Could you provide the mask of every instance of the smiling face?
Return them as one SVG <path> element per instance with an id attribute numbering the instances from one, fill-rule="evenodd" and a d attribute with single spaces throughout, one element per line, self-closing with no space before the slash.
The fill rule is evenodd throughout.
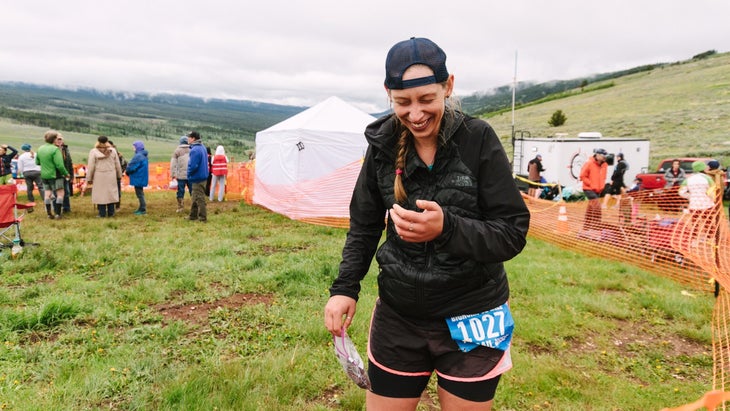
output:
<path id="1" fill-rule="evenodd" d="M 431 84 L 400 90 L 387 90 L 393 104 L 393 111 L 399 119 L 411 132 L 415 138 L 424 140 L 437 139 L 445 109 L 445 100 L 453 90 L 453 76 L 449 76 L 445 84 Z M 431 76 L 435 73 L 428 67 L 422 65 L 415 65 L 408 68 L 403 75 L 403 80 L 407 80 Z"/>

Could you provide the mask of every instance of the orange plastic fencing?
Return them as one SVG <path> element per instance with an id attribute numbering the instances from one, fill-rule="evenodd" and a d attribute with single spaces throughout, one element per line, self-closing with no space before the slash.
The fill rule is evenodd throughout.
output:
<path id="1" fill-rule="evenodd" d="M 313 224 L 349 228 L 349 205 L 356 182 L 362 166 L 362 161 L 356 160 L 321 176 L 292 184 L 270 184 L 257 177 L 255 181 L 255 203 L 292 219 Z"/>
<path id="2" fill-rule="evenodd" d="M 563 201 L 554 201 L 524 197 L 531 213 L 530 235 L 572 250 L 624 262 L 628 261 L 658 275 L 668 277 L 697 290 L 714 291 L 713 279 L 718 280 L 726 288 L 730 287 L 730 268 L 728 264 L 729 240 L 727 217 L 719 206 L 704 214 L 697 215 L 686 210 L 687 200 L 679 196 L 676 188 L 664 190 L 646 190 L 591 200 L 569 202 Z"/>
<path id="3" fill-rule="evenodd" d="M 667 189 L 639 191 L 591 200 L 566 201 L 561 191 L 554 201 L 523 196 L 531 212 L 530 235 L 571 250 L 623 262 L 629 262 L 657 275 L 667 277 L 695 290 L 713 293 L 717 297 L 712 319 L 713 341 L 713 374 L 712 389 L 699 401 L 666 411 L 690 411 L 704 407 L 709 410 L 726 409 L 725 401 L 730 401 L 730 393 L 726 392 L 730 381 L 730 263 L 730 225 L 718 191 L 715 191 L 716 203 L 714 207 L 705 211 L 688 211 L 688 200 L 678 195 L 678 187 Z"/>
<path id="4" fill-rule="evenodd" d="M 712 384 L 713 388 L 720 391 L 727 390 L 730 376 L 730 326 L 728 313 L 730 313 L 730 295 L 725 287 L 719 289 L 719 294 L 714 307 L 712 323 L 713 341 L 713 380 Z M 726 401 L 730 398 L 726 395 L 722 401 Z M 715 409 L 706 404 L 706 407 L 710 410 Z M 726 409 L 724 404 L 722 410 Z"/>
<path id="5" fill-rule="evenodd" d="M 689 404 L 674 408 L 665 408 L 660 411 L 693 411 L 701 409 L 703 407 L 710 411 L 714 411 L 720 406 L 724 407 L 723 403 L 726 401 L 730 401 L 730 392 L 725 392 L 721 390 L 715 390 L 708 392 L 699 400 Z"/>
<path id="6" fill-rule="evenodd" d="M 228 163 L 228 175 L 226 179 L 225 198 L 229 200 L 243 200 L 250 204 L 252 200 L 253 190 L 254 166 L 254 162 L 248 161 L 246 162 Z M 173 191 L 176 189 L 171 187 L 172 182 L 169 163 L 149 163 L 149 183 L 145 190 L 152 191 Z M 83 170 L 84 165 L 79 164 L 74 166 L 75 171 L 74 188 L 74 192 L 83 192 L 85 180 L 85 174 Z M 133 188 L 129 186 L 129 178 L 125 175 L 122 180 L 122 190 L 127 191 L 133 191 Z"/>

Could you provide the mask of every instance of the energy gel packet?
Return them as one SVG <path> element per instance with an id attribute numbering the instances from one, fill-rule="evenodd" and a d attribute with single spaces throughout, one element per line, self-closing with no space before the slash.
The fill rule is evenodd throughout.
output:
<path id="1" fill-rule="evenodd" d="M 361 388 L 366 389 L 370 389 L 370 382 L 364 367 L 364 364 L 354 344 L 347 334 L 344 326 L 341 332 L 341 336 L 333 336 L 333 342 L 335 355 L 342 366 L 346 374 Z"/>

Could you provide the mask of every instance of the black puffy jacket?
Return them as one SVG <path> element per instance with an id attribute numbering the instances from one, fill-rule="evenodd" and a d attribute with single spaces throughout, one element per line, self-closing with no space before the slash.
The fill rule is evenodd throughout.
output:
<path id="1" fill-rule="evenodd" d="M 442 132 L 443 141 L 437 151 L 433 168 L 429 170 L 411 147 L 407 156 L 403 179 L 408 198 L 404 208 L 416 210 L 416 199 L 435 201 L 442 207 L 444 214 L 443 232 L 437 239 L 426 243 L 407 243 L 398 237 L 389 216 L 385 225 L 386 212 L 395 202 L 393 191 L 396 136 L 394 117 L 383 117 L 369 125 L 365 133 L 369 146 L 350 204 L 350 227 L 344 248 L 338 276 L 330 290 L 331 295 L 345 295 L 358 299 L 361 280 L 367 272 L 384 228 L 388 227 L 386 239 L 376 254 L 380 270 L 378 278 L 380 298 L 403 315 L 421 318 L 436 318 L 481 312 L 503 304 L 509 298 L 509 288 L 502 262 L 512 258 L 524 248 L 529 224 L 529 213 L 515 184 L 505 152 L 496 134 L 486 122 L 457 113 L 453 122 L 443 121 Z"/>

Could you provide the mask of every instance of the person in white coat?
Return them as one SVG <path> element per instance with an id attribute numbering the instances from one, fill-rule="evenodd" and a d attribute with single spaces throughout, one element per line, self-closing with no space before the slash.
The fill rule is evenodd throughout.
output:
<path id="1" fill-rule="evenodd" d="M 98 217 L 112 217 L 115 213 L 116 205 L 119 201 L 119 193 L 117 185 L 117 181 L 122 177 L 122 172 L 120 162 L 116 150 L 110 145 L 106 136 L 99 136 L 94 148 L 90 152 L 88 158 L 86 181 L 92 188 L 91 199 L 93 204 L 98 207 Z"/>
<path id="2" fill-rule="evenodd" d="M 37 188 L 41 198 L 44 198 L 44 191 L 42 186 L 41 173 L 41 167 L 35 163 L 36 153 L 32 149 L 31 145 L 26 143 L 21 146 L 23 153 L 18 158 L 18 177 L 22 176 L 25 180 L 27 189 L 27 197 L 29 202 L 34 202 L 35 198 L 33 192 L 35 187 Z M 32 208 L 28 210 L 32 212 Z"/>

